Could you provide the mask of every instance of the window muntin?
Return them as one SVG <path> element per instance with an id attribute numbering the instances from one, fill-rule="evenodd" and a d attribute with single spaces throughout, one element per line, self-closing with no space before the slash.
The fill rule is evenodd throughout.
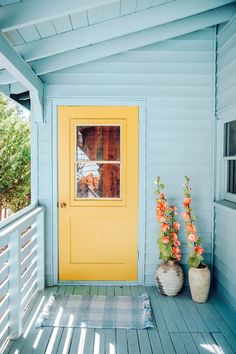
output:
<path id="1" fill-rule="evenodd" d="M 121 127 L 118 125 L 94 125 L 86 126 L 78 125 L 76 128 L 76 143 L 75 162 L 76 166 L 75 170 L 76 192 L 76 199 L 121 199 L 121 161 L 120 157 L 121 145 L 120 141 L 121 131 Z"/>

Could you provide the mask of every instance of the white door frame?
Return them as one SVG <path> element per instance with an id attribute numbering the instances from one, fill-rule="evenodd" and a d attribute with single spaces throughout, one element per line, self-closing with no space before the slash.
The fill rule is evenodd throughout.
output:
<path id="1" fill-rule="evenodd" d="M 67 284 L 112 285 L 129 285 L 144 284 L 145 251 L 145 246 L 146 232 L 145 228 L 146 214 L 146 163 L 145 159 L 146 155 L 146 103 L 144 99 L 123 99 L 75 98 L 51 98 L 50 100 L 52 139 L 52 211 L 52 264 L 52 272 L 53 284 Z M 58 282 L 58 210 L 57 206 L 58 200 L 58 166 L 57 162 L 58 158 L 58 126 L 57 105 L 80 106 L 139 106 L 139 187 L 138 210 L 138 282 L 116 281 L 74 281 Z"/>

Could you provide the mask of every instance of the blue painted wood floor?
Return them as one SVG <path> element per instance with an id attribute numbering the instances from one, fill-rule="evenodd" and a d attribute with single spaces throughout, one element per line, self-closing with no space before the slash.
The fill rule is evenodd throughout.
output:
<path id="1" fill-rule="evenodd" d="M 33 353 L 42 353 L 99 354 L 183 354 L 187 353 L 191 354 L 200 353 L 205 354 L 209 353 L 226 354 L 236 353 L 236 314 L 223 300 L 219 295 L 213 293 L 206 304 L 197 304 L 191 301 L 188 290 L 184 290 L 179 296 L 170 298 L 159 294 L 155 287 L 103 286 L 61 286 L 47 289 L 36 298 L 34 306 L 26 321 L 23 336 L 19 340 L 10 342 L 4 353 L 22 353 L 26 354 Z M 53 328 L 35 329 L 34 325 L 35 319 L 52 291 L 69 294 L 129 295 L 136 295 L 147 291 L 150 295 L 155 321 L 155 328 L 146 330 L 96 329 L 79 329 Z"/>

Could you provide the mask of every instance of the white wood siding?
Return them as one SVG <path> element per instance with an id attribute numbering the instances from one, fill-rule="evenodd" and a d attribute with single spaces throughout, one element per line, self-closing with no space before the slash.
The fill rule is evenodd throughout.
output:
<path id="1" fill-rule="evenodd" d="M 214 29 L 204 30 L 146 47 L 61 71 L 53 74 L 42 76 L 47 86 L 48 98 L 59 97 L 71 97 L 105 99 L 136 99 L 141 98 L 146 101 L 146 117 L 147 121 L 146 142 L 146 187 L 146 218 L 145 273 L 145 284 L 155 284 L 155 271 L 158 260 L 158 254 L 156 243 L 159 226 L 155 220 L 155 211 L 154 180 L 157 175 L 161 176 L 166 186 L 166 191 L 169 197 L 177 203 L 181 211 L 182 192 L 184 177 L 187 173 L 192 178 L 194 209 L 197 219 L 198 233 L 204 238 L 207 264 L 211 262 L 212 218 L 212 128 L 214 85 Z M 49 282 L 51 273 L 52 236 L 51 231 L 52 197 L 51 155 L 51 142 L 50 113 L 45 124 L 39 130 L 40 151 L 39 162 L 39 189 L 40 201 L 48 207 L 46 243 L 47 260 L 46 269 Z M 185 233 L 183 228 L 180 237 L 183 242 L 183 262 L 186 266 L 188 249 L 185 240 Z"/>
<path id="2" fill-rule="evenodd" d="M 236 309 L 236 279 L 235 262 L 236 258 L 234 250 L 236 245 L 235 220 L 236 216 L 236 212 L 229 203 L 224 203 L 228 206 L 223 207 L 219 205 L 215 207 L 215 252 L 214 263 L 215 285 L 221 294 L 229 301 L 232 306 Z M 225 117 L 230 118 L 235 118 L 236 98 L 236 17 L 230 23 L 225 26 L 218 32 L 217 41 L 217 114 L 219 121 L 219 127 L 221 121 L 223 121 Z M 217 148 L 221 149 L 221 142 L 217 141 L 216 144 Z"/>

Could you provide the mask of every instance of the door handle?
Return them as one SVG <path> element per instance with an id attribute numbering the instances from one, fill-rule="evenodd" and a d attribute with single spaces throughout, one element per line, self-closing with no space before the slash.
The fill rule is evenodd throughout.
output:
<path id="1" fill-rule="evenodd" d="M 68 205 L 64 202 L 60 203 L 60 205 L 61 208 L 66 208 L 67 206 Z"/>

